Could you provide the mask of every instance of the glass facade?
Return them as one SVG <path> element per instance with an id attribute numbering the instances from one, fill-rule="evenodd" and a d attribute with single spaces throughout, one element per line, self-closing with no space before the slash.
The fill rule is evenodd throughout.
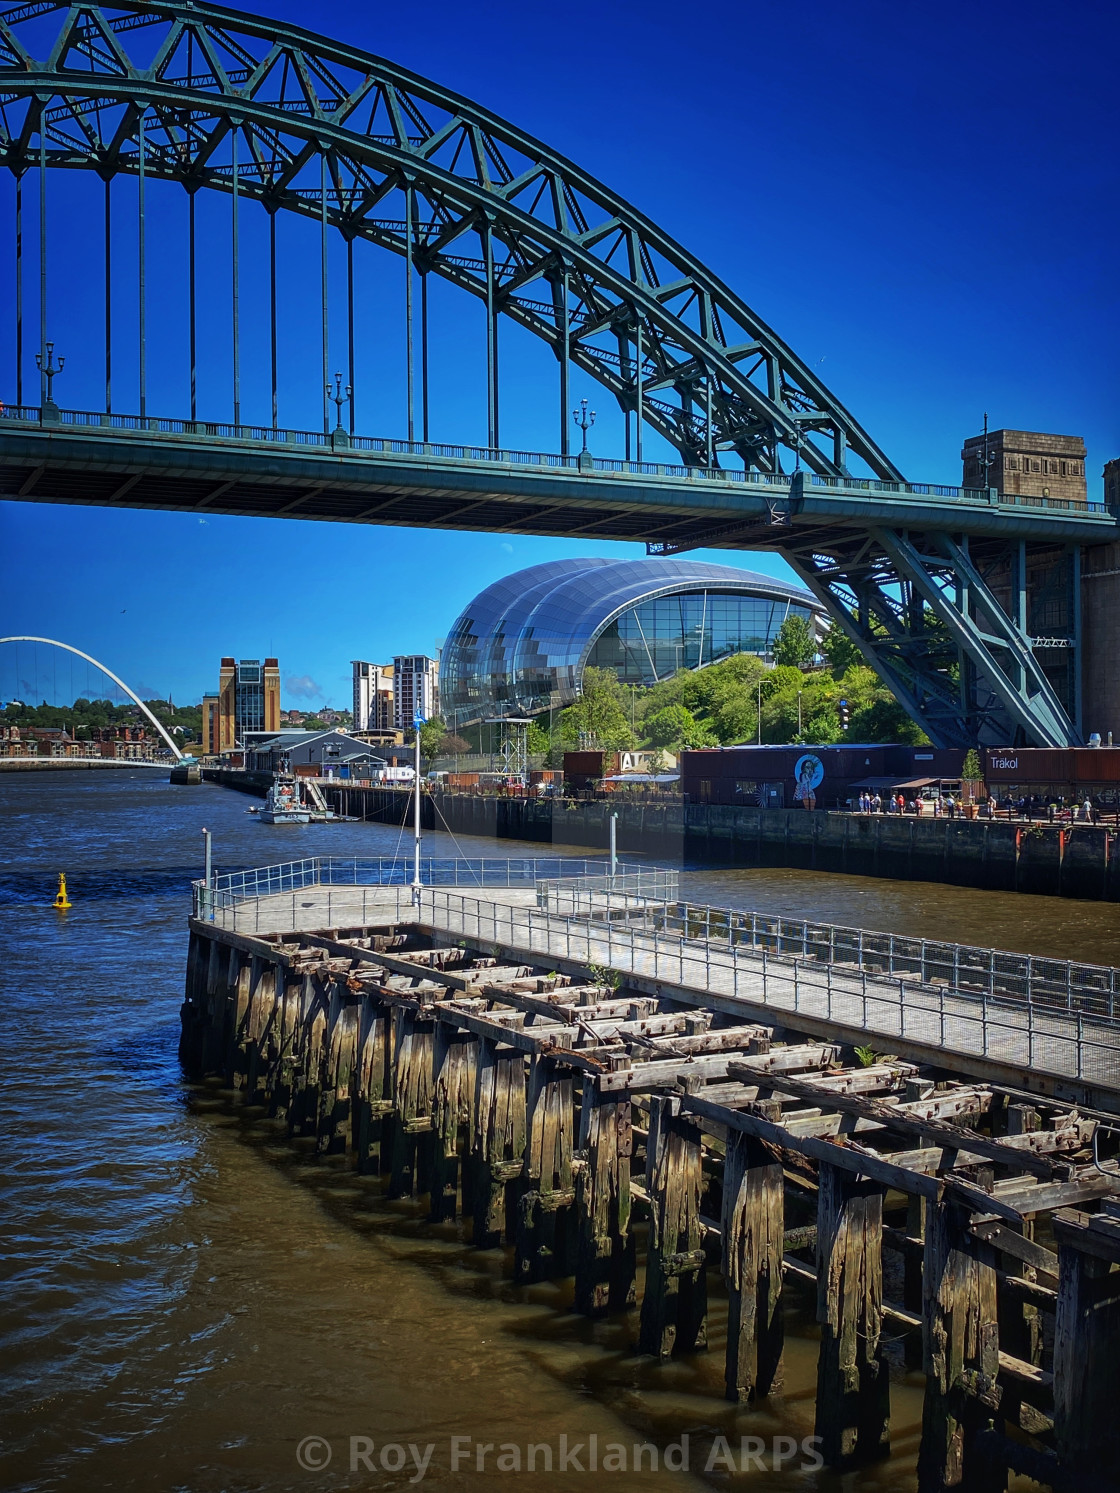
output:
<path id="1" fill-rule="evenodd" d="M 627 683 L 650 685 L 682 668 L 695 668 L 742 651 L 768 656 L 777 630 L 788 615 L 809 616 L 820 609 L 808 591 L 750 571 L 686 560 L 636 560 L 580 559 L 546 563 L 502 579 L 478 595 L 453 624 L 441 660 L 442 715 L 454 727 L 494 717 L 562 707 L 578 697 L 584 667 L 610 667 Z"/>
<path id="2" fill-rule="evenodd" d="M 263 674 L 259 660 L 241 660 L 237 667 L 236 684 L 236 733 L 239 741 L 246 732 L 265 730 L 265 696 Z"/>

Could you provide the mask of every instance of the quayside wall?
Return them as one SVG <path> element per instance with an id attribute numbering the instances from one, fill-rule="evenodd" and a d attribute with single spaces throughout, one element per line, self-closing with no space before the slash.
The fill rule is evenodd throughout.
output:
<path id="1" fill-rule="evenodd" d="M 1018 824 L 1001 821 L 924 818 L 674 803 L 669 804 L 505 798 L 483 795 L 437 794 L 423 800 L 423 822 L 425 829 L 447 828 L 458 834 L 534 842 L 607 847 L 611 814 L 617 814 L 618 849 L 655 859 L 719 865 L 788 867 L 1096 900 L 1120 901 L 1120 838 L 1115 829 L 1088 825 L 1059 826 Z M 325 789 L 329 802 L 347 813 L 387 823 L 401 823 L 409 808 L 407 791 L 341 786 Z"/>

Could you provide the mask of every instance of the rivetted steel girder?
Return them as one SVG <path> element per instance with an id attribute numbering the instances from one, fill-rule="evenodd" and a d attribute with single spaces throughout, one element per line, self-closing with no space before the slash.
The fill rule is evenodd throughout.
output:
<path id="1" fill-rule="evenodd" d="M 913 719 L 919 721 L 936 746 L 1023 744 L 1041 746 L 1079 745 L 1081 736 L 1035 656 L 1029 635 L 1004 610 L 970 553 L 968 538 L 944 533 L 921 534 L 875 526 L 860 534 L 850 532 L 782 542 L 781 551 L 859 648 Z"/>
<path id="2" fill-rule="evenodd" d="M 690 465 L 712 451 L 735 450 L 750 468 L 781 471 L 783 447 L 819 473 L 839 475 L 853 452 L 880 478 L 899 479 L 898 470 L 817 378 L 740 298 L 658 227 L 568 160 L 488 111 L 394 64 L 308 32 L 212 4 L 123 1 L 111 7 L 34 0 L 0 14 L 0 161 L 18 174 L 36 164 L 42 129 L 48 166 L 136 174 L 142 162 L 146 176 L 177 180 L 192 193 L 206 186 L 238 194 L 312 217 L 326 216 L 346 237 L 370 239 L 484 299 L 584 369 L 669 440 Z"/>

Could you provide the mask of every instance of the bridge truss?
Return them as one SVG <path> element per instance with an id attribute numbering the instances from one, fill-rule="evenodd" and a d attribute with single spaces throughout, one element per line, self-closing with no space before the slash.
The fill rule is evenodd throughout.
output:
<path id="1" fill-rule="evenodd" d="M 625 416 L 626 462 L 643 468 L 645 432 L 665 438 L 688 471 L 784 480 L 789 496 L 766 506 L 745 489 L 714 518 L 698 506 L 672 515 L 630 493 L 631 531 L 666 553 L 698 544 L 781 549 L 936 742 L 1025 741 L 1053 744 L 1079 740 L 1075 692 L 1060 696 L 1027 631 L 1025 559 L 1017 601 L 1007 610 L 985 572 L 1006 563 L 955 527 L 950 503 L 932 529 L 913 531 L 847 518 L 835 534 L 804 522 L 793 490 L 805 472 L 845 486 L 853 474 L 900 484 L 898 469 L 828 390 L 741 298 L 652 222 L 570 161 L 485 109 L 389 62 L 305 31 L 206 3 L 67 4 L 32 0 L 0 12 L 0 159 L 16 177 L 17 237 L 23 242 L 21 187 L 30 172 L 39 178 L 40 360 L 49 371 L 46 215 L 47 173 L 60 169 L 94 171 L 105 183 L 106 417 L 112 416 L 111 183 L 122 175 L 137 181 L 139 236 L 139 429 L 170 429 L 148 413 L 145 211 L 149 182 L 176 182 L 188 193 L 189 417 L 175 434 L 198 466 L 197 350 L 195 197 L 203 188 L 232 196 L 231 438 L 243 437 L 238 223 L 242 200 L 259 204 L 268 215 L 272 426 L 271 469 L 307 456 L 278 442 L 276 222 L 281 209 L 316 223 L 322 239 L 322 366 L 324 390 L 331 381 L 327 284 L 328 234 L 338 232 L 347 246 L 347 389 L 354 387 L 353 250 L 364 240 L 403 258 L 406 268 L 407 441 L 429 442 L 428 283 L 432 274 L 483 302 L 486 316 L 486 460 L 501 452 L 499 330 L 505 317 L 548 345 L 558 368 L 559 480 L 583 485 L 594 513 L 600 496 L 570 448 L 571 369 L 581 369 L 611 394 Z M 45 370 L 37 407 L 23 407 L 23 299 L 19 301 L 16 414 L 38 422 L 47 440 L 36 459 L 26 429 L 13 441 L 0 429 L 0 490 L 19 497 L 68 501 L 48 444 L 61 417 Z M 241 511 L 235 491 L 249 484 L 237 463 L 208 490 L 210 511 Z M 355 400 L 332 434 L 329 396 L 323 393 L 323 430 L 335 451 L 356 446 Z M 119 502 L 145 478 L 120 460 L 102 501 Z M 364 501 L 349 518 L 399 522 L 390 503 Z M 610 512 L 560 532 L 613 534 Z M 455 525 L 482 502 L 476 495 L 434 522 Z M 305 502 L 298 492 L 270 511 L 299 514 Z M 506 515 L 505 528 L 552 529 Z M 1077 648 L 1072 614 L 1061 643 Z M 193 506 L 172 497 L 152 506 Z"/>

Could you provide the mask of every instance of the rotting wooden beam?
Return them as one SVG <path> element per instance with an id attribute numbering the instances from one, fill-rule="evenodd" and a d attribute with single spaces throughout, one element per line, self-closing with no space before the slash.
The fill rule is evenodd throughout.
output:
<path id="1" fill-rule="evenodd" d="M 1051 1222 L 1059 1253 L 1059 1282 L 1054 1347 L 1054 1410 L 1055 1440 L 1063 1468 L 1084 1486 L 1114 1492 L 1120 1485 L 1120 1423 L 1116 1403 L 1116 1347 L 1120 1334 L 1120 1235 L 1120 1220 L 1070 1209 L 1056 1212 Z"/>
<path id="2" fill-rule="evenodd" d="M 478 1040 L 472 1035 L 441 1020 L 435 1026 L 433 1121 L 435 1135 L 430 1196 L 430 1217 L 435 1221 L 455 1219 L 458 1204 L 461 1137 L 473 1133 L 476 1097 Z"/>
<path id="3" fill-rule="evenodd" d="M 817 1244 L 817 1316 L 822 1330 L 818 1366 L 815 1429 L 826 1464 L 842 1471 L 888 1456 L 890 1412 L 889 1373 L 881 1345 L 882 1307 L 882 1217 L 884 1186 L 839 1167 L 822 1164 L 819 1169 Z"/>
<path id="4" fill-rule="evenodd" d="M 784 1334 L 782 1307 L 782 1268 L 786 1234 L 784 1228 L 784 1179 L 780 1151 L 755 1137 L 738 1132 L 729 1138 L 723 1173 L 722 1206 L 722 1267 L 729 1298 L 725 1376 L 725 1397 L 735 1402 L 764 1397 L 782 1386 Z"/>
<path id="5" fill-rule="evenodd" d="M 526 1099 L 525 1056 L 520 1049 L 486 1037 L 479 1044 L 474 1129 L 472 1140 L 474 1183 L 471 1205 L 474 1245 L 489 1249 L 508 1239 L 510 1233 L 507 1191 L 510 1183 L 521 1175 L 526 1137 Z"/>
<path id="6" fill-rule="evenodd" d="M 547 1055 L 537 1055 L 531 1062 L 528 1089 L 524 1165 L 520 1188 L 515 1246 L 515 1279 L 525 1284 L 568 1274 L 574 1254 L 569 1226 L 575 1195 L 572 1168 L 575 1118 L 572 1068 Z"/>
<path id="7" fill-rule="evenodd" d="M 943 1493 L 949 1489 L 967 1488 L 978 1493 L 1004 1493 L 1006 1470 L 985 1457 L 975 1438 L 999 1412 L 999 1340 L 996 1273 L 993 1247 L 970 1234 L 968 1211 L 955 1200 L 947 1199 L 928 1209 L 923 1280 L 924 1358 L 926 1389 L 918 1467 L 918 1493 Z"/>
<path id="8" fill-rule="evenodd" d="M 579 1149 L 588 1159 L 577 1175 L 579 1230 L 575 1278 L 575 1309 L 594 1318 L 629 1308 L 635 1301 L 635 1245 L 630 1227 L 631 1193 L 630 1171 L 633 1142 L 631 1099 L 627 1093 L 604 1093 L 595 1078 L 584 1074 L 580 1118 Z"/>
<path id="9" fill-rule="evenodd" d="M 1005 1140 L 994 1140 L 962 1126 L 952 1126 L 934 1117 L 916 1117 L 878 1100 L 823 1089 L 817 1082 L 778 1072 L 772 1079 L 772 1086 L 797 1097 L 812 1101 L 819 1100 L 840 1111 L 873 1121 L 900 1133 L 917 1135 L 926 1141 L 936 1141 L 944 1148 L 969 1151 L 990 1160 L 1049 1180 L 1068 1176 L 1068 1168 L 1032 1151 L 1028 1145 L 1011 1145 Z M 732 1077 L 749 1071 L 743 1063 L 733 1060 L 730 1066 Z M 1029 1143 L 1031 1136 L 1017 1138 Z"/>
<path id="10" fill-rule="evenodd" d="M 650 1133 L 647 1151 L 647 1186 L 651 1210 L 645 1285 L 640 1318 L 639 1351 L 662 1359 L 706 1347 L 707 1285 L 700 1208 L 703 1179 L 700 1132 L 681 1111 L 678 1099 L 655 1097 L 650 1100 Z"/>

